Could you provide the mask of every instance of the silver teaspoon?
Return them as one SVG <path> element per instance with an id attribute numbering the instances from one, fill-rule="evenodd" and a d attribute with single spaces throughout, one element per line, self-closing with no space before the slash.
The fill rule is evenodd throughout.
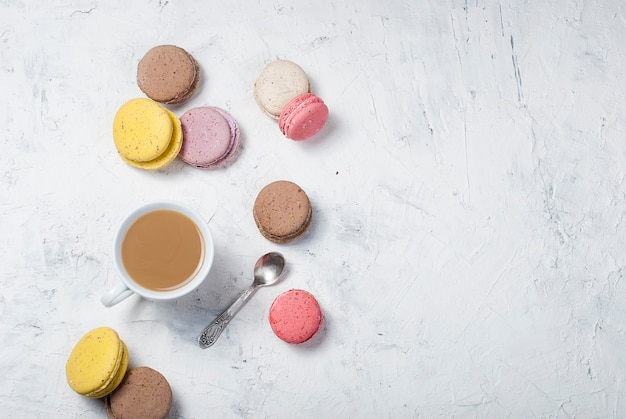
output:
<path id="1" fill-rule="evenodd" d="M 245 290 L 230 306 L 202 331 L 198 339 L 198 343 L 201 348 L 207 348 L 213 345 L 223 330 L 253 294 L 258 287 L 271 285 L 276 283 L 283 276 L 285 265 L 285 260 L 281 253 L 275 252 L 270 252 L 259 258 L 254 267 L 254 279 L 252 285 Z"/>

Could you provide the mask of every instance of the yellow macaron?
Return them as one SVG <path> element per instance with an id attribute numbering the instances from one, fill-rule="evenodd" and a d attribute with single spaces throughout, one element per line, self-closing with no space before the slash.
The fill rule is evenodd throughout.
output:
<path id="1" fill-rule="evenodd" d="M 118 153 L 123 160 L 132 166 L 148 170 L 156 170 L 167 166 L 178 154 L 182 145 L 182 132 L 179 119 L 170 111 L 152 100 L 144 98 L 136 98 L 128 101 L 121 106 L 114 117 L 113 126 L 113 138 Z"/>
<path id="2" fill-rule="evenodd" d="M 109 394 L 118 387 L 125 375 L 128 365 L 129 359 L 127 347 L 114 330 L 108 327 L 100 327 L 89 332 L 80 339 L 72 351 L 66 365 L 66 375 L 69 386 L 79 394 L 92 398 L 101 398 Z"/>
<path id="3" fill-rule="evenodd" d="M 164 150 L 162 154 L 150 161 L 134 161 L 125 157 L 120 154 L 120 157 L 131 166 L 147 170 L 157 170 L 163 168 L 173 161 L 178 155 L 181 149 L 183 141 L 183 136 L 181 122 L 175 114 L 168 110 L 166 110 L 171 121 L 172 121 L 173 129 L 168 147 Z"/>

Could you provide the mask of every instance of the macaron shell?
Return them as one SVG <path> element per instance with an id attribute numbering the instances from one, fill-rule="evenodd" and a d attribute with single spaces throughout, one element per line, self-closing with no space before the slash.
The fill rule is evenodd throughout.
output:
<path id="1" fill-rule="evenodd" d="M 169 145 L 175 128 L 168 110 L 152 100 L 141 98 L 136 98 L 128 101 L 120 107 L 114 118 L 113 125 L 113 134 L 114 142 L 118 152 L 123 159 L 139 162 L 144 162 L 153 160 L 163 154 Z"/>
<path id="2" fill-rule="evenodd" d="M 106 327 L 102 327 L 90 331 L 79 340 L 73 349 L 66 364 L 66 375 L 69 386 L 79 394 L 94 398 L 103 397 L 115 389 L 125 374 L 128 364 L 128 352 L 125 345 L 113 329 Z"/>
<path id="3" fill-rule="evenodd" d="M 269 323 L 274 333 L 282 340 L 291 344 L 298 344 L 306 342 L 314 336 L 320 328 L 323 320 L 323 316 L 319 304 L 313 295 L 304 290 L 296 289 L 292 289 L 276 297 L 269 310 Z"/>
<path id="4" fill-rule="evenodd" d="M 181 118 L 181 122 L 183 133 L 183 144 L 179 156 L 186 163 L 196 167 L 208 169 L 218 167 L 238 148 L 240 140 L 240 130 L 238 125 L 229 113 L 216 107 L 199 107 L 188 110 Z"/>
<path id="5" fill-rule="evenodd" d="M 239 126 L 236 121 L 229 112 L 219 108 L 215 108 L 224 118 L 228 123 L 230 127 L 231 133 L 231 141 L 232 145 L 229 151 L 224 155 L 222 159 L 212 164 L 208 169 L 213 169 L 225 167 L 233 163 L 239 155 L 241 142 L 241 134 Z"/>
<path id="6" fill-rule="evenodd" d="M 254 96 L 257 103 L 270 117 L 277 119 L 285 106 L 291 99 L 299 95 L 310 91 L 310 82 L 305 72 L 299 65 L 287 60 L 275 60 L 267 65 L 263 70 L 255 82 L 254 87 Z"/>
<path id="7" fill-rule="evenodd" d="M 260 222 L 258 222 L 256 217 L 257 225 L 262 236 L 271 241 L 277 244 L 287 244 L 297 239 L 301 236 L 306 233 L 311 223 L 312 219 L 312 209 L 309 207 L 305 220 L 299 224 L 299 227 L 297 227 L 292 230 L 287 234 L 281 235 L 274 233 L 275 229 L 271 227 L 267 228 Z"/>
<path id="8" fill-rule="evenodd" d="M 329 111 L 322 99 L 309 93 L 298 96 L 288 103 L 281 114 L 279 120 L 279 127 L 282 133 L 288 138 L 295 140 L 305 140 L 313 136 L 321 130 L 327 122 Z"/>
<path id="9" fill-rule="evenodd" d="M 120 156 L 126 163 L 134 167 L 146 170 L 158 170 L 163 168 L 170 164 L 178 155 L 181 149 L 183 142 L 183 135 L 180 121 L 174 113 L 166 109 L 167 114 L 171 121 L 173 126 L 173 131 L 168 148 L 158 157 L 150 161 L 139 162 L 124 158 L 123 156 Z"/>
<path id="10" fill-rule="evenodd" d="M 234 139 L 233 145 L 231 149 L 228 154 L 224 155 L 222 159 L 213 163 L 209 165 L 203 166 L 195 166 L 201 169 L 210 170 L 223 168 L 228 166 L 234 162 L 238 156 L 240 152 L 241 137 L 238 131 Z"/>
<path id="11" fill-rule="evenodd" d="M 127 347 L 125 343 L 121 341 L 122 353 L 121 358 L 121 362 L 116 374 L 112 376 L 110 381 L 104 384 L 103 387 L 93 392 L 85 395 L 92 398 L 101 398 L 106 396 L 115 390 L 119 385 L 123 379 L 126 373 L 128 366 L 129 360 L 129 356 Z"/>
<path id="12" fill-rule="evenodd" d="M 194 57 L 182 48 L 172 45 L 160 45 L 149 50 L 140 61 L 137 68 L 137 83 L 140 89 L 150 98 L 158 102 L 168 104 L 177 104 L 186 101 L 193 93 L 199 84 L 200 76 L 200 68 Z"/>
<path id="13" fill-rule="evenodd" d="M 105 399 L 107 415 L 110 419 L 143 418 L 166 418 L 172 406 L 172 391 L 168 382 L 164 376 L 157 371 L 148 367 L 142 366 L 129 370 L 118 388 Z"/>
<path id="14" fill-rule="evenodd" d="M 188 54 L 190 59 L 193 63 L 195 72 L 195 77 L 193 82 L 186 92 L 182 93 L 180 97 L 173 99 L 165 103 L 168 104 L 174 105 L 177 104 L 182 104 L 188 100 L 194 95 L 198 88 L 201 80 L 201 71 L 199 63 L 196 60 L 191 54 Z"/>
<path id="15" fill-rule="evenodd" d="M 293 182 L 281 180 L 269 184 L 260 190 L 256 198 L 253 207 L 253 215 L 256 225 L 263 236 L 274 243 L 281 244 L 289 243 L 304 234 L 312 222 L 312 208 L 308 197 L 302 188 Z"/>

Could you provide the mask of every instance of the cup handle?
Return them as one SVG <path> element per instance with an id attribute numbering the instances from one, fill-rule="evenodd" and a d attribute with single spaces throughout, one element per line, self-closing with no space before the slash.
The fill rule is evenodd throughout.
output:
<path id="1" fill-rule="evenodd" d="M 110 307 L 117 304 L 132 295 L 133 293 L 123 282 L 119 282 L 116 286 L 105 293 L 101 298 L 102 304 L 106 307 Z"/>

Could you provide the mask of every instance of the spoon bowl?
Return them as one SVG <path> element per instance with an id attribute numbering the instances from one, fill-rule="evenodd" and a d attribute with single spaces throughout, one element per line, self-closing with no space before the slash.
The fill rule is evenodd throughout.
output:
<path id="1" fill-rule="evenodd" d="M 286 263 L 283 255 L 277 252 L 270 252 L 260 257 L 254 267 L 254 279 L 251 285 L 221 314 L 203 330 L 198 339 L 198 343 L 201 348 L 208 348 L 214 344 L 226 326 L 259 287 L 272 285 L 279 281 L 284 275 Z"/>
<path id="2" fill-rule="evenodd" d="M 285 260 L 281 253 L 275 252 L 271 252 L 262 256 L 256 263 L 254 269 L 254 277 L 253 286 L 264 286 L 271 285 L 278 281 L 283 275 L 285 267 Z"/>

